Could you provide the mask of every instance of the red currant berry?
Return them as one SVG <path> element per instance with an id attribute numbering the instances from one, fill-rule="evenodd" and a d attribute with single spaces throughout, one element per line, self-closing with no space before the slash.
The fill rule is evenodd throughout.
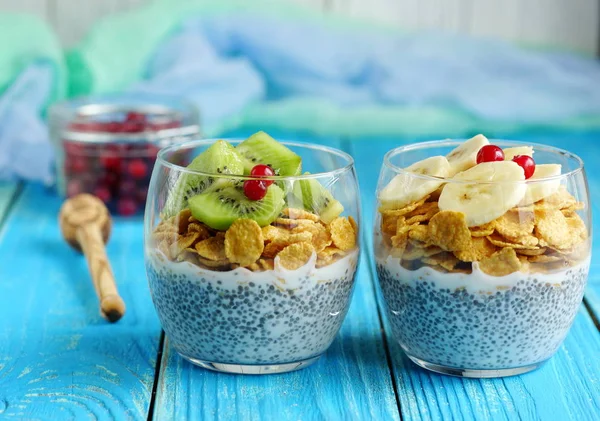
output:
<path id="1" fill-rule="evenodd" d="M 126 198 L 119 200 L 119 201 L 117 205 L 117 213 L 123 216 L 131 216 L 137 213 L 137 206 L 136 202 L 132 199 L 128 199 Z"/>
<path id="2" fill-rule="evenodd" d="M 257 164 L 259 165 L 254 166 L 251 171 L 250 174 L 251 176 L 262 177 L 271 177 L 275 175 L 275 174 L 271 167 L 267 165 L 261 164 Z M 273 180 L 264 180 L 264 182 L 267 187 L 273 184 Z"/>
<path id="3" fill-rule="evenodd" d="M 244 192 L 247 198 L 255 201 L 260 200 L 265 197 L 267 191 L 267 187 L 264 181 L 256 180 L 246 180 L 243 185 Z"/>
<path id="4" fill-rule="evenodd" d="M 127 169 L 132 178 L 137 179 L 142 179 L 146 177 L 148 171 L 148 167 L 144 161 L 140 159 L 133 159 L 128 165 Z"/>
<path id="5" fill-rule="evenodd" d="M 499 147 L 495 145 L 484 145 L 479 151 L 477 155 L 477 161 L 476 159 L 477 164 L 485 162 L 503 161 L 505 159 L 503 150 Z"/>
<path id="6" fill-rule="evenodd" d="M 516 163 L 524 169 L 525 179 L 528 179 L 534 174 L 536 165 L 534 160 L 532 157 L 525 155 L 518 155 L 513 157 L 512 161 Z"/>

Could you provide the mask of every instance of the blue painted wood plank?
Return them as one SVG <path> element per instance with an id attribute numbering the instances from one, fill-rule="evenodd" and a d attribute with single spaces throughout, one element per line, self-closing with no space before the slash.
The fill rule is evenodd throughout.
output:
<path id="1" fill-rule="evenodd" d="M 110 324 L 100 317 L 97 301 L 84 258 L 69 248 L 62 239 L 57 222 L 57 215 L 61 202 L 53 192 L 36 185 L 27 185 L 12 209 L 0 239 L 0 418 L 36 420 L 107 419 L 139 420 L 146 419 L 150 401 L 160 328 L 149 295 L 143 261 L 142 225 L 140 220 L 117 220 L 107 250 L 121 292 L 127 306 L 127 314 L 116 324 Z"/>
<path id="2" fill-rule="evenodd" d="M 0 221 L 2 221 L 4 215 L 13 199 L 19 185 L 15 182 L 0 182 Z"/>
<path id="3" fill-rule="evenodd" d="M 466 420 L 553 419 L 570 420 L 593 419 L 600 411 L 600 360 L 597 353 L 600 348 L 600 335 L 587 312 L 582 307 L 572 329 L 560 350 L 547 364 L 537 371 L 518 377 L 488 380 L 460 379 L 431 373 L 416 366 L 406 357 L 392 337 L 387 319 L 384 323 L 399 397 L 403 420 L 427 420 L 462 419 Z M 383 155 L 389 150 L 402 144 L 411 143 L 412 139 L 374 139 L 367 141 L 359 141 L 351 143 L 360 179 L 365 215 L 364 226 L 371 226 L 375 202 L 375 190 Z M 569 139 L 557 137 L 545 142 L 564 147 L 570 144 Z M 596 188 L 600 180 L 593 169 L 590 176 L 592 188 Z M 584 150 L 592 146 L 579 143 L 578 147 Z M 380 308 L 383 302 L 379 290 L 377 295 Z M 372 254 L 372 243 L 368 242 L 367 252 Z M 372 276 L 376 275 L 371 261 Z"/>
<path id="4" fill-rule="evenodd" d="M 338 336 L 324 357 L 312 367 L 288 374 L 263 376 L 235 376 L 216 373 L 198 368 L 182 360 L 170 346 L 166 346 L 163 357 L 155 404 L 154 419 L 223 420 L 233 419 L 250 420 L 355 420 L 372 419 L 399 420 L 399 414 L 384 347 L 373 288 L 373 279 L 368 266 L 368 257 L 363 253 L 357 277 L 357 284 L 350 310 Z M 312 140 L 316 143 L 339 147 L 337 139 L 311 139 L 301 135 L 292 137 L 300 141 Z M 292 138 L 288 132 L 284 138 Z"/>

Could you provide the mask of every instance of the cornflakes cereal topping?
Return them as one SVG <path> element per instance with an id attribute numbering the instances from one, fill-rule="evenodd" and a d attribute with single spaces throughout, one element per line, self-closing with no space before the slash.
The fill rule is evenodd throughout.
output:
<path id="1" fill-rule="evenodd" d="M 513 165 L 504 163 L 493 164 L 477 169 L 477 163 L 465 169 L 452 177 L 473 182 L 461 190 L 460 184 L 453 186 L 451 192 L 463 192 L 465 196 L 453 196 L 447 202 L 459 208 L 465 204 L 478 206 L 479 213 L 465 207 L 464 212 L 448 209 L 439 202 L 444 198 L 445 185 L 429 181 L 424 184 L 430 191 L 418 200 L 408 203 L 398 198 L 403 194 L 397 192 L 380 199 L 382 206 L 379 210 L 379 218 L 381 242 L 391 257 L 400 259 L 400 265 L 409 270 L 415 270 L 423 266 L 428 266 L 442 272 L 470 273 L 475 264 L 488 275 L 502 276 L 515 272 L 549 272 L 577 264 L 590 255 L 589 228 L 581 216 L 585 205 L 570 194 L 566 187 L 552 182 L 533 184 L 520 201 L 508 187 L 497 188 L 499 205 L 492 203 L 487 207 L 487 202 L 496 200 L 489 193 L 492 189 L 483 182 L 480 188 L 470 176 L 479 175 L 485 181 L 494 179 L 497 170 L 506 169 L 518 173 Z M 511 200 L 517 205 L 504 207 L 504 213 L 494 213 L 495 219 L 481 217 L 483 212 L 496 212 L 503 202 Z M 332 230 L 333 245 L 340 247 Z M 425 165 L 426 159 L 410 167 Z M 477 203 L 479 195 L 484 198 Z M 552 165 L 553 170 L 560 166 Z"/>
<path id="2" fill-rule="evenodd" d="M 316 215 L 303 209 L 284 208 L 281 216 L 271 224 L 261 227 L 252 219 L 237 219 L 226 231 L 219 231 L 208 227 L 194 218 L 187 209 L 174 216 L 159 223 L 151 236 L 156 246 L 168 259 L 178 262 L 188 262 L 210 270 L 223 271 L 243 267 L 252 271 L 273 270 L 275 257 L 280 256 L 281 266 L 289 270 L 304 265 L 313 253 L 317 255 L 316 264 L 317 268 L 331 264 L 344 257 L 357 246 L 358 225 L 352 217 L 337 217 L 327 225 Z M 415 211 L 420 212 L 428 212 L 424 209 Z"/>

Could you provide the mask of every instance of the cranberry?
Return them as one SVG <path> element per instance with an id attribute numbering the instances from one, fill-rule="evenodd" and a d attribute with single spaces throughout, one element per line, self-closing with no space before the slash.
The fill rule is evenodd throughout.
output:
<path id="1" fill-rule="evenodd" d="M 275 174 L 271 167 L 267 165 L 261 164 L 257 164 L 259 165 L 254 166 L 251 171 L 250 174 L 251 176 L 262 177 L 271 177 L 275 175 Z M 267 187 L 273 184 L 273 180 L 264 180 L 264 182 Z"/>
<path id="2" fill-rule="evenodd" d="M 119 195 L 123 197 L 130 197 L 134 196 L 137 189 L 135 182 L 131 180 L 125 180 L 120 183 L 119 188 Z"/>
<path id="3" fill-rule="evenodd" d="M 121 165 L 121 161 L 118 155 L 111 153 L 106 153 L 102 155 L 101 154 L 100 161 L 101 163 L 104 168 L 108 170 L 119 170 Z"/>
<path id="4" fill-rule="evenodd" d="M 96 188 L 93 193 L 93 194 L 105 203 L 108 203 L 111 199 L 112 196 L 110 190 L 106 187 L 101 187 L 103 186 Z"/>
<path id="5" fill-rule="evenodd" d="M 136 112 L 128 112 L 126 116 L 126 121 L 131 122 L 145 122 L 146 120 L 146 115 L 142 113 Z"/>
<path id="6" fill-rule="evenodd" d="M 67 159 L 67 168 L 70 173 L 78 174 L 86 172 L 88 167 L 87 162 L 85 158 L 81 156 L 75 156 Z"/>
<path id="7" fill-rule="evenodd" d="M 67 155 L 80 155 L 84 153 L 85 151 L 85 146 L 79 142 L 65 141 L 64 144 L 64 148 Z"/>
<path id="8" fill-rule="evenodd" d="M 148 191 L 148 187 L 139 187 L 137 190 L 136 197 L 139 202 L 139 203 L 143 204 L 146 202 Z"/>
<path id="9" fill-rule="evenodd" d="M 102 132 L 103 131 L 109 133 L 118 133 L 122 132 L 122 123 L 116 122 L 109 122 L 104 125 Z"/>
<path id="10" fill-rule="evenodd" d="M 135 179 L 142 179 L 147 176 L 148 168 L 147 164 L 143 160 L 139 159 L 134 159 L 128 164 L 127 169 L 128 173 Z"/>
<path id="11" fill-rule="evenodd" d="M 112 189 L 116 187 L 119 183 L 119 178 L 117 173 L 115 172 L 105 172 L 104 175 L 99 178 L 98 183 L 99 186 L 108 187 L 106 188 Z"/>
<path id="12" fill-rule="evenodd" d="M 128 121 L 124 123 L 123 122 L 121 129 L 122 132 L 127 133 L 136 133 L 143 132 L 145 129 L 145 124 L 144 122 L 134 121 Z"/>
<path id="13" fill-rule="evenodd" d="M 73 179 L 68 182 L 66 190 L 67 197 L 72 197 L 78 194 L 83 193 L 84 189 L 83 183 L 77 179 Z"/>
<path id="14" fill-rule="evenodd" d="M 495 145 L 484 145 L 479 151 L 477 155 L 477 164 L 485 162 L 504 161 L 504 154 L 503 150 L 499 147 Z"/>
<path id="15" fill-rule="evenodd" d="M 129 216 L 134 215 L 137 211 L 137 203 L 132 199 L 127 198 L 123 198 L 118 201 L 117 206 L 117 213 L 123 216 Z"/>
<path id="16" fill-rule="evenodd" d="M 534 174 L 536 165 L 534 160 L 532 157 L 525 155 L 518 155 L 513 157 L 512 161 L 516 163 L 524 169 L 525 179 L 528 179 Z"/>
<path id="17" fill-rule="evenodd" d="M 247 198 L 254 201 L 260 200 L 265 197 L 267 190 L 267 186 L 264 181 L 256 180 L 246 180 L 243 185 L 244 192 Z"/>

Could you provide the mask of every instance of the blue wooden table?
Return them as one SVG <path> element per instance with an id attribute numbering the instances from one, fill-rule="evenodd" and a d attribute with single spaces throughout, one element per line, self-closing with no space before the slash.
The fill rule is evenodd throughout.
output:
<path id="1" fill-rule="evenodd" d="M 364 231 L 363 252 L 352 306 L 340 333 L 325 357 L 309 369 L 287 374 L 258 377 L 220 374 L 197 368 L 179 358 L 164 338 L 149 295 L 143 261 L 141 219 L 116 219 L 108 251 L 120 289 L 127 306 L 127 314 L 118 324 L 110 325 L 99 316 L 97 301 L 84 260 L 63 243 L 56 219 L 61 200 L 50 189 L 34 184 L 0 183 L 0 419 L 15 420 L 136 420 L 151 419 L 230 420 L 516 420 L 600 420 L 600 261 L 594 257 L 584 303 L 563 346 L 547 364 L 537 371 L 517 377 L 492 380 L 459 379 L 430 373 L 411 364 L 393 341 L 385 318 L 370 256 L 374 190 L 383 155 L 389 149 L 412 140 L 374 139 L 300 138 L 345 149 L 355 157 L 362 191 Z M 600 203 L 600 133 L 527 136 L 528 140 L 562 146 L 584 157 L 587 165 L 594 211 L 597 216 Z M 594 253 L 597 257 L 600 240 L 595 238 Z"/>

